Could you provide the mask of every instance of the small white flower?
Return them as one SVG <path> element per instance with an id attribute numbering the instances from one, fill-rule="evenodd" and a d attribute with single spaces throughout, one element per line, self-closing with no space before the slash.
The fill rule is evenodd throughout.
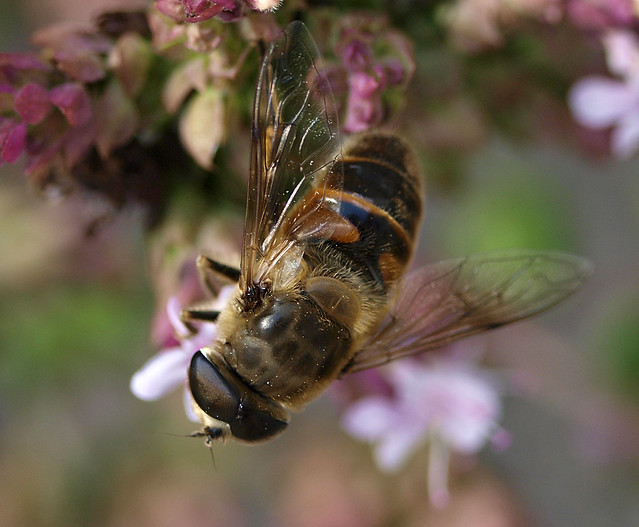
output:
<path id="1" fill-rule="evenodd" d="M 595 129 L 613 128 L 611 138 L 611 148 L 614 155 L 619 158 L 628 158 L 639 150 L 639 39 L 629 31 L 617 30 L 608 32 L 602 39 L 606 53 L 609 70 L 621 78 L 620 80 L 599 76 L 588 76 L 575 83 L 568 96 L 568 102 L 575 119 L 584 126 Z"/>
<path id="2" fill-rule="evenodd" d="M 345 412 L 343 424 L 347 431 L 356 437 L 376 444 L 374 454 L 378 465 L 382 470 L 393 471 L 399 469 L 417 449 L 428 443 L 430 447 L 430 459 L 428 476 L 430 497 L 433 504 L 443 506 L 448 499 L 447 480 L 449 450 L 466 454 L 475 454 L 501 430 L 497 424 L 501 414 L 501 404 L 496 384 L 490 376 L 467 361 L 448 358 L 426 363 L 407 360 L 399 362 L 390 369 L 388 379 L 394 390 L 394 396 L 390 398 L 379 396 L 364 397 L 350 406 Z"/>
<path id="3" fill-rule="evenodd" d="M 167 303 L 167 313 L 176 335 L 178 345 L 162 349 L 142 366 L 133 376 L 130 383 L 130 388 L 134 395 L 142 400 L 149 401 L 157 400 L 180 386 L 187 386 L 187 375 L 190 362 L 194 354 L 203 347 L 211 344 L 217 336 L 217 326 L 213 323 L 198 324 L 197 333 L 191 334 L 181 320 L 180 315 L 182 308 L 176 297 L 171 297 Z M 221 309 L 227 302 L 234 288 L 230 286 L 222 289 L 219 295 L 211 309 Z M 185 407 L 187 414 L 191 420 L 198 421 L 191 408 L 188 387 L 185 391 Z"/>

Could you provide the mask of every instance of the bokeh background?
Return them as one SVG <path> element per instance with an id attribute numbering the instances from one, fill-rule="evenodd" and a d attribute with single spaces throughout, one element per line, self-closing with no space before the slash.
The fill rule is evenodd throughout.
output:
<path id="1" fill-rule="evenodd" d="M 596 271 L 585 287 L 565 304 L 540 318 L 498 331 L 486 338 L 487 360 L 496 371 L 521 381 L 506 397 L 502 426 L 512 434 L 512 446 L 501 452 L 488 448 L 471 465 L 465 460 L 451 467 L 451 504 L 444 510 L 433 509 L 426 497 L 426 454 L 419 454 L 399 474 L 383 474 L 376 468 L 369 447 L 348 436 L 340 426 L 339 409 L 330 394 L 311 404 L 278 440 L 258 446 L 231 444 L 213 448 L 214 460 L 200 440 L 185 437 L 195 428 L 186 418 L 179 393 L 155 403 L 140 402 L 129 391 L 130 376 L 156 351 L 148 336 L 156 306 L 148 252 L 156 233 L 147 233 L 141 211 L 129 206 L 87 237 L 86 225 L 99 214 L 100 203 L 86 204 L 80 196 L 49 200 L 30 189 L 19 164 L 0 167 L 0 524 L 6 526 L 130 525 L 269 526 L 556 526 L 639 526 L 639 159 L 616 160 L 607 153 L 605 134 L 590 135 L 574 123 L 564 100 L 568 86 L 586 72 L 605 72 L 604 55 L 596 40 L 568 26 L 518 28 L 523 37 L 506 49 L 469 54 L 452 46 L 416 45 L 416 73 L 395 125 L 419 150 L 428 189 L 427 208 L 417 260 L 421 262 L 508 247 L 561 249 L 583 255 L 593 262 Z M 0 1 L 0 50 L 26 51 L 33 29 L 58 21 L 89 21 L 102 3 L 67 0 Z M 226 219 L 230 233 L 240 232 L 240 210 Z M 407 9 L 431 9 L 435 2 L 403 2 Z M 409 36 L 427 41 L 431 34 L 409 26 Z M 248 143 L 248 135 L 234 139 Z M 519 103 L 534 100 L 530 108 Z"/>

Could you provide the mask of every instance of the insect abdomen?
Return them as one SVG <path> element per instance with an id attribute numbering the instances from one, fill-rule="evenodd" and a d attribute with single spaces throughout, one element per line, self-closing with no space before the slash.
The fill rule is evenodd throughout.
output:
<path id="1" fill-rule="evenodd" d="M 373 282 L 376 289 L 386 292 L 403 273 L 411 257 L 422 212 L 422 199 L 419 173 L 414 155 L 409 147 L 400 139 L 392 135 L 372 134 L 357 138 L 344 152 L 344 189 L 340 213 L 358 228 L 359 239 L 351 243 L 335 243 L 334 247 L 352 262 L 352 269 L 367 281 Z"/>

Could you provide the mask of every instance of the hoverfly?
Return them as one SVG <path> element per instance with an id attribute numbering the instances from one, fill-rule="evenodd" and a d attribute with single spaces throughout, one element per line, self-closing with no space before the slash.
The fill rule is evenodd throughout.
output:
<path id="1" fill-rule="evenodd" d="M 310 34 L 302 22 L 294 22 L 272 43 L 263 60 L 256 89 L 253 116 L 250 176 L 240 269 L 231 268 L 202 256 L 197 263 L 204 275 L 212 271 L 237 282 L 235 293 L 221 312 L 195 307 L 182 313 L 186 321 L 217 321 L 219 338 L 193 355 L 188 374 L 194 409 L 204 425 L 200 434 L 210 440 L 230 437 L 250 443 L 272 438 L 286 428 L 292 410 L 298 410 L 325 390 L 336 378 L 402 357 L 428 351 L 464 337 L 526 318 L 552 307 L 575 291 L 589 274 L 589 264 L 577 257 L 555 252 L 515 251 L 474 256 L 440 262 L 405 273 L 415 244 L 423 203 L 417 159 L 406 143 L 394 135 L 375 133 L 358 136 L 341 145 L 335 103 L 319 63 L 319 54 Z"/>

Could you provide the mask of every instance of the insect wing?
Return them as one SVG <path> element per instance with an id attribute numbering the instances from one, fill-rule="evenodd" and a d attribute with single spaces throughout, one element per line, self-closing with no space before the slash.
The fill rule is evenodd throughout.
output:
<path id="1" fill-rule="evenodd" d="M 319 61 L 319 53 L 309 32 L 301 22 L 291 23 L 271 46 L 263 60 L 255 95 L 252 134 L 251 160 L 240 284 L 244 291 L 247 285 L 258 283 L 284 258 L 301 258 L 305 240 L 314 235 L 327 236 L 331 225 L 339 215 L 342 181 L 340 157 L 341 153 L 335 102 Z"/>
<path id="2" fill-rule="evenodd" d="M 457 339 L 529 317 L 552 307 L 573 293 L 591 273 L 591 265 L 583 259 L 561 253 L 522 251 L 501 252 L 443 261 L 420 268 L 407 274 L 400 285 L 393 307 L 375 333 L 355 356 L 346 371 L 351 373 L 383 364 L 395 359 L 440 347 Z"/>

